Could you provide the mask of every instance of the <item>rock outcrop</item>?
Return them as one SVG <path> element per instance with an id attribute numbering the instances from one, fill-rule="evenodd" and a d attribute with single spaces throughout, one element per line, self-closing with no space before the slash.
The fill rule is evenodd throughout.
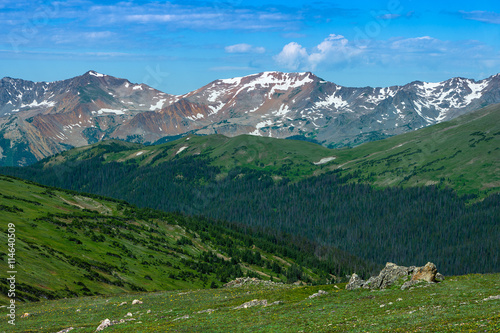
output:
<path id="1" fill-rule="evenodd" d="M 267 306 L 268 304 L 266 299 L 262 300 L 259 300 L 255 299 L 253 300 L 242 304 L 239 306 L 233 308 L 236 309 L 240 309 L 247 308 L 260 305 L 263 306 Z"/>
<path id="2" fill-rule="evenodd" d="M 384 289 L 393 285 L 399 280 L 405 281 L 400 289 L 406 289 L 422 281 L 430 283 L 434 283 L 444 280 L 444 276 L 438 272 L 436 267 L 433 263 L 429 262 L 424 266 L 420 267 L 413 266 L 407 267 L 403 266 L 399 266 L 393 263 L 387 263 L 385 267 L 381 271 L 378 276 L 371 277 L 366 281 L 362 280 L 355 272 L 351 277 L 349 282 L 346 287 L 346 289 L 351 290 L 360 288 L 373 289 Z"/>
<path id="3" fill-rule="evenodd" d="M 256 278 L 244 277 L 240 277 L 242 278 L 237 278 L 223 285 L 225 287 L 239 287 L 251 285 L 263 285 L 270 286 L 283 285 L 283 283 L 270 281 L 262 280 Z"/>
<path id="4" fill-rule="evenodd" d="M 322 295 L 327 295 L 328 293 L 328 292 L 321 290 L 317 291 L 319 292 L 313 294 L 308 297 L 310 299 L 318 297 Z"/>

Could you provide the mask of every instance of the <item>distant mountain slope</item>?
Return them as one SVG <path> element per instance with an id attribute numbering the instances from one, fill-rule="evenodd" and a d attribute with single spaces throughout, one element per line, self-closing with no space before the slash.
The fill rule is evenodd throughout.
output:
<path id="1" fill-rule="evenodd" d="M 58 152 L 111 138 L 144 143 L 153 143 L 166 138 L 187 133 L 235 135 L 244 134 L 282 138 L 290 137 L 305 138 L 330 147 L 352 146 L 410 131 L 447 120 L 487 105 L 500 102 L 500 74 L 478 81 L 461 78 L 455 78 L 438 83 L 413 82 L 406 85 L 383 88 L 347 88 L 325 81 L 311 73 L 292 73 L 266 72 L 233 79 L 218 80 L 192 92 L 179 96 L 169 95 L 142 84 L 133 84 L 126 80 L 90 71 L 83 75 L 67 80 L 48 83 L 6 78 L 0 79 L 0 165 L 27 165 Z"/>
<path id="2" fill-rule="evenodd" d="M 306 141 L 285 140 L 245 135 L 230 138 L 220 135 L 197 136 L 191 135 L 165 144 L 148 146 L 120 141 L 106 141 L 74 149 L 44 160 L 32 167 L 36 170 L 42 168 L 50 175 L 50 168 L 59 165 L 64 168 L 82 161 L 99 158 L 104 163 L 118 162 L 139 167 L 150 167 L 169 162 L 181 163 L 185 159 L 197 159 L 210 166 L 220 180 L 235 168 L 244 168 L 266 172 L 278 179 L 287 178 L 294 180 L 339 169 L 353 177 L 351 181 L 364 182 L 380 187 L 395 186 L 418 186 L 436 184 L 451 187 L 459 193 L 483 196 L 500 191 L 500 104 L 490 106 L 446 122 L 401 135 L 361 145 L 352 149 L 329 149 Z M 32 168 L 21 169 L 1 169 L 23 176 Z"/>
<path id="3" fill-rule="evenodd" d="M 238 231 L 206 219 L 135 208 L 122 201 L 39 186 L 29 182 L 0 176 L 0 222 L 5 231 L 11 224 L 15 238 L 15 266 L 19 271 L 16 282 L 16 300 L 34 300 L 100 294 L 194 288 L 206 288 L 220 285 L 232 279 L 246 275 L 269 279 L 272 274 L 275 281 L 293 282 L 297 279 L 326 282 L 325 278 L 332 279 L 334 274 L 343 275 L 352 270 L 367 272 L 367 266 L 358 259 L 330 247 L 330 257 L 321 261 L 309 252 L 312 243 L 303 242 L 293 245 L 288 237 L 286 241 L 273 238 L 273 243 L 263 235 L 246 236 L 240 226 Z M 6 280 L 1 280 L 0 285 L 0 299 L 5 300 L 8 288 Z M 0 268 L 8 272 L 7 260 L 1 260 Z M 1 232 L 0 239 L 7 245 L 7 232 Z"/>
<path id="4" fill-rule="evenodd" d="M 431 83 L 416 81 L 405 85 L 382 88 L 353 88 L 340 86 L 322 79 L 311 73 L 291 73 L 265 72 L 244 77 L 216 81 L 183 96 L 186 100 L 203 105 L 207 105 L 213 110 L 214 123 L 197 133 L 210 134 L 217 133 L 232 136 L 246 133 L 281 138 L 297 135 L 305 136 L 332 147 L 351 146 L 406 132 L 450 119 L 489 104 L 500 102 L 500 74 L 477 82 L 471 79 L 455 78 L 437 83 Z"/>
<path id="5" fill-rule="evenodd" d="M 471 194 L 483 196 L 493 193 L 500 192 L 500 104 L 496 104 L 449 121 L 425 128 L 420 130 L 386 139 L 361 145 L 353 149 L 340 151 L 335 154 L 337 166 L 356 175 L 355 180 L 370 183 L 381 187 L 394 186 L 418 186 L 436 184 L 453 188 L 460 194 Z"/>
<path id="6" fill-rule="evenodd" d="M 75 146 L 82 146 L 107 138 L 114 129 L 143 111 L 159 109 L 173 101 L 174 97 L 142 84 L 133 84 L 126 80 L 90 71 L 83 75 L 68 80 L 53 82 L 34 82 L 17 79 L 7 78 L 0 79 L 0 159 L 3 165 L 26 165 L 42 158 Z"/>

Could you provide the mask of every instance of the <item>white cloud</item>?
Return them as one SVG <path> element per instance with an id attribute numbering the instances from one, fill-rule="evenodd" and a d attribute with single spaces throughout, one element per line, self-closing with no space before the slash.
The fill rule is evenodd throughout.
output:
<path id="1" fill-rule="evenodd" d="M 213 4 L 207 3 L 201 6 L 196 6 L 192 4 L 173 4 L 169 2 L 150 2 L 146 4 L 138 5 L 133 2 L 121 2 L 114 5 L 105 5 L 93 6 L 90 10 L 93 15 L 90 19 L 92 23 L 103 25 L 129 23 L 142 24 L 146 26 L 162 24 L 172 29 L 183 29 L 222 30 L 230 29 L 249 30 L 290 29 L 300 24 L 300 19 L 295 15 L 264 9 L 255 10 L 248 8 L 240 8 L 236 6 L 224 6 L 221 1 Z"/>
<path id="2" fill-rule="evenodd" d="M 377 17 L 377 18 L 385 20 L 389 20 L 396 19 L 402 16 L 399 14 L 391 14 L 387 13 L 389 14 L 384 14 Z"/>
<path id="3" fill-rule="evenodd" d="M 266 48 L 262 47 L 255 47 L 249 44 L 243 43 L 239 44 L 237 44 L 225 47 L 225 51 L 228 53 L 264 53 Z"/>
<path id="4" fill-rule="evenodd" d="M 496 24 L 500 24 L 500 13 L 491 12 L 483 11 L 474 11 L 468 12 L 464 11 L 460 11 L 460 12 L 463 16 L 463 18 L 470 20 L 474 20 L 487 23 Z"/>
<path id="5" fill-rule="evenodd" d="M 433 38 L 429 36 L 423 36 L 421 37 L 400 39 L 392 42 L 389 46 L 392 50 L 408 53 L 417 53 L 415 54 L 434 52 L 446 52 L 449 47 L 449 43 Z"/>
<path id="6" fill-rule="evenodd" d="M 294 70 L 300 68 L 308 70 L 314 70 L 319 66 L 325 64 L 337 64 L 350 61 L 350 60 L 363 52 L 363 48 L 350 45 L 349 41 L 343 35 L 330 34 L 328 37 L 310 51 L 296 42 L 292 42 L 284 46 L 281 52 L 277 55 L 274 58 L 277 63 L 289 69 Z"/>
<path id="7" fill-rule="evenodd" d="M 114 34 L 113 32 L 107 31 L 100 31 L 98 32 L 92 32 L 84 33 L 83 36 L 88 39 L 96 39 L 109 38 L 113 36 Z"/>
<path id="8" fill-rule="evenodd" d="M 299 44 L 295 42 L 291 42 L 283 47 L 282 51 L 274 57 L 275 61 L 282 66 L 288 68 L 292 70 L 297 70 L 302 63 L 307 62 L 308 55 L 306 49 Z"/>

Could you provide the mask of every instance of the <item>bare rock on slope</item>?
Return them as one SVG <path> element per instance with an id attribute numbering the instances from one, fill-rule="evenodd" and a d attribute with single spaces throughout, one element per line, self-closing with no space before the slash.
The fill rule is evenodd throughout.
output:
<path id="1" fill-rule="evenodd" d="M 349 290 L 357 289 L 362 287 L 368 289 L 384 289 L 394 284 L 401 279 L 410 281 L 405 282 L 404 287 L 409 287 L 409 284 L 413 285 L 421 281 L 432 283 L 438 282 L 444 280 L 444 278 L 437 270 L 436 266 L 433 263 L 429 262 L 424 266 L 420 267 L 413 266 L 407 267 L 403 266 L 399 266 L 393 263 L 387 263 L 385 267 L 381 271 L 378 276 L 371 277 L 366 281 L 362 280 L 358 275 L 354 274 L 352 275 L 350 280 L 346 287 Z M 437 275 L 439 279 L 435 279 Z"/>

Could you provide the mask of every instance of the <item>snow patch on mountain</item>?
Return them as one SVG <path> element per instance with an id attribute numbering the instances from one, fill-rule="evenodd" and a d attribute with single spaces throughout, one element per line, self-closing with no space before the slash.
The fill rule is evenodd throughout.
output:
<path id="1" fill-rule="evenodd" d="M 265 121 L 257 123 L 255 127 L 257 128 L 255 129 L 259 129 L 264 127 L 269 126 L 273 124 L 273 121 L 271 120 L 265 120 Z"/>
<path id="2" fill-rule="evenodd" d="M 40 107 L 46 107 L 46 108 L 50 107 L 54 107 L 56 104 L 56 102 L 52 101 L 47 101 L 45 100 L 41 102 L 37 102 L 35 99 L 32 103 L 28 104 L 22 104 L 21 103 L 20 108 L 31 107 L 29 108 Z"/>
<path id="3" fill-rule="evenodd" d="M 469 84 L 468 85 L 471 91 L 470 95 L 465 96 L 465 103 L 469 105 L 472 101 L 472 100 L 480 98 L 482 95 L 482 91 L 488 86 L 489 82 L 487 80 L 483 80 L 479 82 L 469 82 Z"/>
<path id="4" fill-rule="evenodd" d="M 103 77 L 106 75 L 99 73 L 98 73 L 94 71 L 90 71 L 89 74 L 96 77 Z"/>
<path id="5" fill-rule="evenodd" d="M 186 118 L 191 120 L 194 121 L 197 119 L 203 119 L 205 116 L 203 114 L 199 113 L 193 116 L 187 116 Z"/>
<path id="6" fill-rule="evenodd" d="M 119 110 L 113 109 L 103 108 L 97 111 L 92 111 L 92 114 L 96 114 L 96 113 L 100 115 L 104 113 L 112 113 L 117 115 L 121 115 L 125 114 L 125 111 L 129 111 L 127 109 L 123 109 Z"/>
<path id="7" fill-rule="evenodd" d="M 176 153 L 176 155 L 180 154 L 181 152 L 188 148 L 188 146 L 184 146 L 180 148 Z"/>
<path id="8" fill-rule="evenodd" d="M 217 82 L 220 84 L 235 85 L 239 85 L 243 77 L 238 77 L 234 78 L 220 80 Z"/>
<path id="9" fill-rule="evenodd" d="M 164 104 L 166 101 L 166 99 L 160 99 L 156 104 L 152 105 L 151 104 L 150 110 L 152 111 L 160 109 L 162 109 Z"/>
<path id="10" fill-rule="evenodd" d="M 290 112 L 289 106 L 285 104 L 281 104 L 279 110 L 277 111 L 275 111 L 274 110 L 273 115 L 280 117 L 278 116 L 283 116 Z"/>
<path id="11" fill-rule="evenodd" d="M 225 104 L 221 102 L 218 102 L 220 103 L 216 106 L 208 105 L 208 106 L 212 111 L 211 115 L 216 114 L 223 108 Z"/>
<path id="12" fill-rule="evenodd" d="M 328 157 L 320 159 L 321 160 L 317 162 L 313 162 L 314 165 L 319 165 L 324 164 L 336 159 L 336 157 L 334 156 L 330 157 Z"/>
<path id="13" fill-rule="evenodd" d="M 336 96 L 335 93 L 326 97 L 324 100 L 316 102 L 314 106 L 314 108 L 324 108 L 332 106 L 338 109 L 342 108 L 348 105 L 349 104 L 340 97 L 341 96 Z"/>

